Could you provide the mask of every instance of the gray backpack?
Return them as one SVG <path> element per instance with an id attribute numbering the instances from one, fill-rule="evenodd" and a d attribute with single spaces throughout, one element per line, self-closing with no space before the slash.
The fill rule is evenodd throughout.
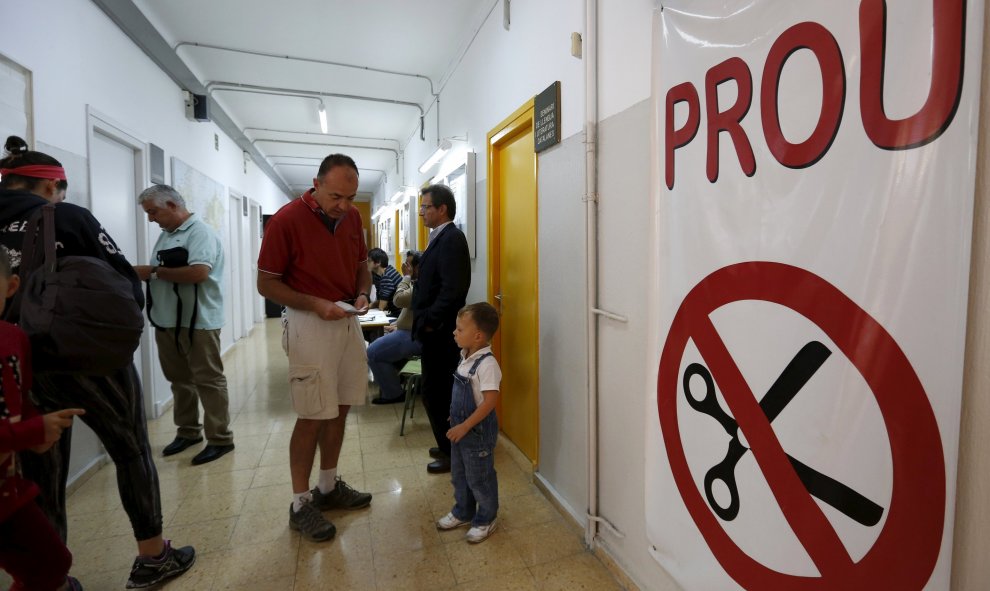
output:
<path id="1" fill-rule="evenodd" d="M 29 221 L 25 233 L 20 270 L 22 286 L 12 302 L 11 312 L 31 339 L 34 370 L 92 375 L 109 375 L 129 365 L 139 344 L 144 325 L 141 307 L 135 298 L 131 281 L 102 259 L 86 256 L 68 256 L 57 259 L 54 226 L 55 205 L 44 205 Z M 40 260 L 39 246 L 43 248 L 43 260 Z"/>

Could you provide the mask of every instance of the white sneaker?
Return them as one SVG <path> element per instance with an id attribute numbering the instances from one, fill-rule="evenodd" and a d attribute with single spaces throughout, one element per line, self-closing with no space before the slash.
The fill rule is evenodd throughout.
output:
<path id="1" fill-rule="evenodd" d="M 496 521 L 494 520 L 490 523 L 483 526 L 474 526 L 470 528 L 466 535 L 466 538 L 469 543 L 479 543 L 487 539 L 496 529 Z"/>
<path id="2" fill-rule="evenodd" d="M 455 529 L 469 524 L 471 521 L 463 521 L 455 517 L 452 512 L 447 514 L 436 522 L 437 529 L 443 531 Z"/>

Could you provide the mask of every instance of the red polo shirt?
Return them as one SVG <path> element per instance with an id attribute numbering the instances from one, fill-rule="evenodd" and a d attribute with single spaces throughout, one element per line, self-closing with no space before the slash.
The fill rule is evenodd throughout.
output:
<path id="1" fill-rule="evenodd" d="M 366 264 L 367 252 L 360 213 L 353 206 L 338 222 L 333 233 L 329 230 L 310 191 L 281 208 L 269 221 L 265 229 L 258 262 L 259 271 L 279 275 L 284 283 L 298 292 L 323 298 L 330 301 L 349 300 L 357 297 L 357 266 Z"/>

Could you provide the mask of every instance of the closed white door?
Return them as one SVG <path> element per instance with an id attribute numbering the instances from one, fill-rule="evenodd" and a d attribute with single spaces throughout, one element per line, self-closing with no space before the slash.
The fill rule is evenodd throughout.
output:
<path id="1" fill-rule="evenodd" d="M 111 236 L 125 257 L 133 264 L 148 264 L 148 261 L 138 261 L 138 206 L 136 202 L 135 159 L 135 152 L 133 148 L 101 133 L 97 132 L 93 136 L 90 152 L 92 176 L 91 183 L 91 211 Z M 136 366 L 140 375 L 144 374 L 141 362 L 143 349 L 139 348 L 135 355 Z"/>
<path id="2" fill-rule="evenodd" d="M 226 287 L 224 294 L 225 313 L 228 327 L 232 338 L 233 343 L 242 337 L 242 303 L 241 299 L 242 285 L 240 278 L 240 272 L 242 253 L 240 248 L 239 235 L 241 212 L 241 204 L 239 198 L 231 196 L 228 209 L 229 220 L 228 229 L 228 237 L 225 255 L 226 262 L 225 269 L 225 277 Z"/>

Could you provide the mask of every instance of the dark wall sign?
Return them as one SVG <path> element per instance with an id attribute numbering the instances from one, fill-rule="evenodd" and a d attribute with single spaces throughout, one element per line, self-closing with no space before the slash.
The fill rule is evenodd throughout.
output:
<path id="1" fill-rule="evenodd" d="M 561 138 L 560 91 L 560 82 L 556 81 L 535 97 L 534 116 L 534 136 L 535 152 L 540 152 L 559 143 Z"/>

